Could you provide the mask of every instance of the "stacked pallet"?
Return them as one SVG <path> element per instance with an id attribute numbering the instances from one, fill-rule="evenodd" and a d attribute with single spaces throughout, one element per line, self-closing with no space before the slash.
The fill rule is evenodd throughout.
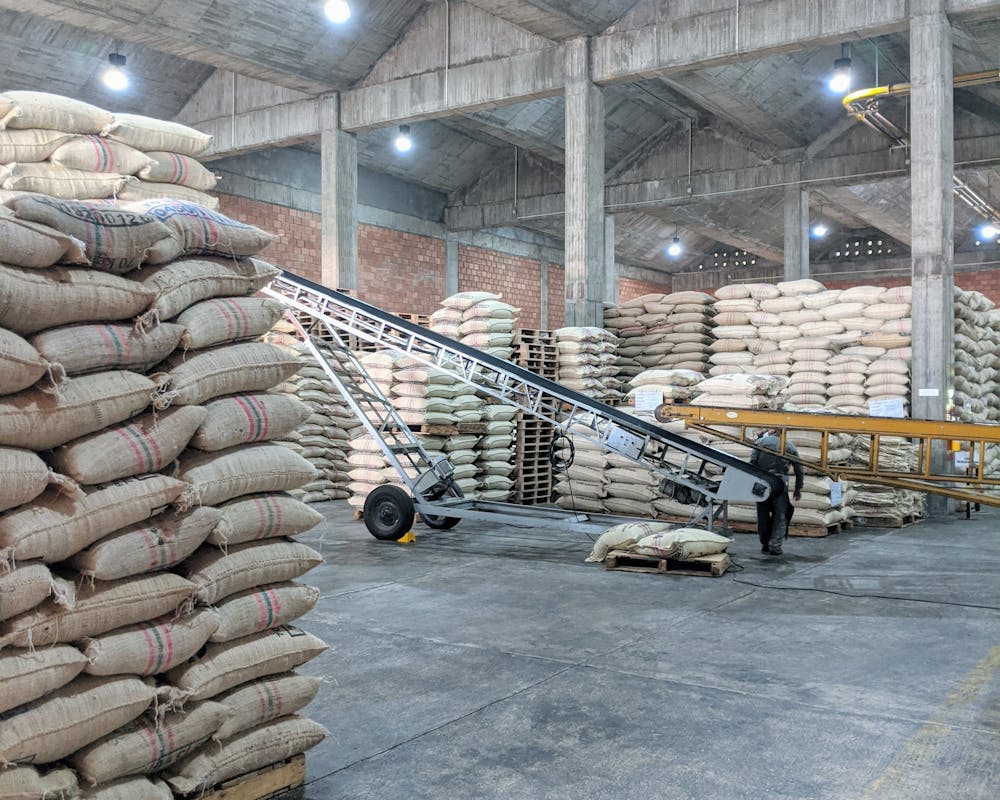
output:
<path id="1" fill-rule="evenodd" d="M 303 752 L 327 735 L 321 726 L 295 715 L 315 694 L 319 682 L 289 672 L 324 651 L 323 642 L 289 624 L 314 606 L 319 592 L 294 580 L 322 561 L 320 554 L 290 538 L 316 525 L 320 516 L 285 493 L 314 479 L 313 467 L 296 453 L 272 442 L 305 421 L 310 412 L 298 400 L 270 391 L 300 369 L 299 359 L 282 349 L 256 340 L 274 324 L 282 309 L 253 295 L 278 272 L 252 256 L 271 240 L 265 233 L 216 215 L 212 237 L 196 221 L 201 210 L 158 216 L 121 209 L 109 220 L 95 206 L 47 197 L 17 197 L 14 216 L 0 213 L 0 340 L 0 560 L 0 696 L 6 716 L 0 731 L 0 763 L 31 762 L 18 779 L 48 781 L 34 771 L 61 760 L 73 768 L 56 773 L 59 781 L 94 785 L 97 796 L 170 797 L 166 784 L 184 795 Z M 261 708 L 255 697 L 276 690 L 292 702 Z M 143 264 L 157 253 L 158 266 Z"/>
<path id="2" fill-rule="evenodd" d="M 553 500 L 554 480 L 550 455 L 550 449 L 554 434 L 553 427 L 539 418 L 519 412 L 516 417 L 514 489 L 514 500 L 521 505 L 547 504 Z M 558 379 L 558 351 L 553 333 L 548 331 L 521 329 L 517 332 L 514 344 L 516 364 L 552 381 Z"/>

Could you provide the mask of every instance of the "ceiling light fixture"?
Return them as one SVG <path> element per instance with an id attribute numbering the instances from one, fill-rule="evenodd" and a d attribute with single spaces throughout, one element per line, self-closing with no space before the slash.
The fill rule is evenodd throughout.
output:
<path id="1" fill-rule="evenodd" d="M 828 227 L 822 223 L 818 223 L 812 227 L 812 234 L 814 238 L 822 238 L 826 236 L 829 231 Z"/>
<path id="2" fill-rule="evenodd" d="M 407 153 L 413 148 L 413 141 L 410 132 L 410 125 L 400 125 L 398 133 L 394 141 L 395 148 L 402 153 Z"/>
<path id="3" fill-rule="evenodd" d="M 128 75 L 123 71 L 126 64 L 126 57 L 118 52 L 111 52 L 108 57 L 109 66 L 103 74 L 102 80 L 106 87 L 114 91 L 123 91 L 128 87 L 129 83 Z"/>
<path id="4" fill-rule="evenodd" d="M 982 239 L 987 240 L 996 239 L 1000 234 L 1000 229 L 993 222 L 988 222 L 980 227 L 980 235 Z"/>
<path id="5" fill-rule="evenodd" d="M 842 47 L 842 56 L 834 61 L 834 70 L 828 82 L 829 90 L 837 94 L 844 95 L 850 89 L 852 81 L 852 61 L 850 55 L 850 45 L 845 43 Z"/>
<path id="6" fill-rule="evenodd" d="M 675 258 L 679 257 L 683 251 L 683 247 L 678 236 L 675 235 L 667 249 L 667 253 L 670 257 Z"/>
<path id="7" fill-rule="evenodd" d="M 346 0 L 327 0 L 324 6 L 324 10 L 325 14 L 329 20 L 336 24 L 341 24 L 345 23 L 350 19 L 352 14 L 350 6 Z"/>

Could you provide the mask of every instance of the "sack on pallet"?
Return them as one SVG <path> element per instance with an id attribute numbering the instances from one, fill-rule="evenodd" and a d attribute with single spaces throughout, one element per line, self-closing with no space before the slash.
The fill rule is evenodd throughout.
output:
<path id="1" fill-rule="evenodd" d="M 160 367 L 168 372 L 169 380 L 168 400 L 175 405 L 197 405 L 222 395 L 265 391 L 283 382 L 295 374 L 302 364 L 297 356 L 279 347 L 259 342 L 249 342 L 222 346 L 191 354 L 178 354 L 164 362 Z"/>
<path id="2" fill-rule="evenodd" d="M 212 137 L 180 123 L 161 120 L 136 114 L 116 113 L 112 118 L 106 121 L 101 132 L 109 138 L 123 142 L 143 152 L 163 151 L 196 157 L 209 148 L 212 142 Z"/>
<path id="3" fill-rule="evenodd" d="M 247 297 L 209 299 L 191 306 L 178 316 L 177 323 L 187 329 L 182 341 L 184 349 L 202 349 L 229 342 L 260 337 L 269 331 L 284 313 L 284 308 L 276 302 L 265 298 Z"/>
<path id="4" fill-rule="evenodd" d="M 166 714 L 162 719 L 139 719 L 78 751 L 69 760 L 83 778 L 93 785 L 104 783 L 129 775 L 159 772 L 189 753 L 200 744 L 208 740 L 229 715 L 225 706 L 209 701 L 189 705 L 181 711 Z"/>
<path id="5" fill-rule="evenodd" d="M 295 756 L 319 744 L 329 733 L 323 726 L 305 718 L 291 715 L 251 729 L 225 742 L 221 746 L 209 745 L 175 765 L 167 774 L 167 781 L 178 793 L 187 794 L 207 789 L 220 782 Z"/>
<path id="6" fill-rule="evenodd" d="M 168 785 L 159 779 L 152 780 L 145 776 L 131 776 L 99 786 L 90 788 L 85 788 L 79 796 L 78 800 L 174 800 L 174 796 Z"/>
<path id="7" fill-rule="evenodd" d="M 325 519 L 322 515 L 290 496 L 282 494 L 260 494 L 236 499 L 220 505 L 222 519 L 206 540 L 213 545 L 234 545 L 266 538 L 294 536 L 312 529 Z"/>
<path id="8" fill-rule="evenodd" d="M 35 700 L 65 685 L 75 678 L 86 667 L 87 659 L 78 649 L 67 645 L 58 645 L 53 647 L 30 650 L 11 651 L 0 653 L 0 713 Z"/>
<path id="9" fill-rule="evenodd" d="M 29 766 L 10 766 L 0 772 L 0 796 L 8 800 L 75 800 L 80 796 L 76 775 L 72 770 L 61 768 L 54 769 L 44 774 Z"/>
<path id="10" fill-rule="evenodd" d="M 64 168 L 102 173 L 113 173 L 121 175 L 135 175 L 150 165 L 152 160 L 149 156 L 127 145 L 95 135 L 80 135 L 72 138 L 55 149 L 49 158 L 51 163 Z"/>
<path id="11" fill-rule="evenodd" d="M 99 133 L 112 122 L 113 117 L 111 113 L 88 103 L 55 94 L 35 91 L 5 91 L 0 96 L 0 128 L 23 129 L 39 128 L 77 134 Z"/>
<path id="12" fill-rule="evenodd" d="M 646 536 L 630 546 L 628 550 L 639 554 L 683 560 L 724 552 L 733 540 L 698 528 L 680 528 Z"/>
<path id="13" fill-rule="evenodd" d="M 316 637 L 293 626 L 283 626 L 272 630 L 225 643 L 210 643 L 206 647 L 203 655 L 195 660 L 181 665 L 168 673 L 167 678 L 185 700 L 203 700 L 245 682 L 277 673 L 287 672 L 319 655 L 328 647 Z"/>
<path id="14" fill-rule="evenodd" d="M 147 331 L 140 331 L 130 324 L 105 323 L 66 326 L 43 331 L 31 337 L 30 342 L 48 362 L 58 363 L 69 376 L 113 369 L 127 369 L 139 372 L 145 371 L 165 358 L 178 347 L 184 328 L 179 325 L 162 323 Z"/>
<path id="15" fill-rule="evenodd" d="M 308 406 L 293 396 L 280 394 L 250 394 L 232 396 L 212 401 L 206 404 L 207 415 L 190 442 L 191 447 L 205 451 L 216 451 L 243 444 L 279 439 L 296 429 L 307 420 L 311 412 Z"/>
<path id="16" fill-rule="evenodd" d="M 254 258 L 238 260 L 202 257 L 180 259 L 172 263 L 144 270 L 141 279 L 143 285 L 156 295 L 155 308 L 161 320 L 172 319 L 189 307 L 200 301 L 216 297 L 245 296 L 252 294 L 267 285 L 280 271 L 267 262 Z"/>
<path id="17" fill-rule="evenodd" d="M 37 764 L 44 764 L 59 760 L 136 718 L 152 703 L 156 691 L 136 677 L 99 678 L 83 675 L 42 699 L 21 707 L 13 714 L 8 715 L 0 729 L 0 762 L 28 761 Z"/>
<path id="18" fill-rule="evenodd" d="M 216 605 L 216 611 L 220 620 L 219 626 L 210 638 L 214 642 L 227 642 L 292 622 L 310 611 L 318 601 L 320 592 L 316 588 L 292 582 L 260 585 L 232 594 Z"/>
<path id="19" fill-rule="evenodd" d="M 213 739 L 225 741 L 245 731 L 289 714 L 297 713 L 313 700 L 323 682 L 321 678 L 288 673 L 252 681 L 215 697 L 212 701 L 223 705 L 229 710 L 230 716 L 213 735 Z"/>
<path id="20" fill-rule="evenodd" d="M 0 123 L 0 164 L 43 162 L 61 145 L 73 138 L 73 134 L 55 130 L 35 129 L 12 129 L 4 130 Z M 0 98 L 0 116 L 3 115 L 3 100 Z"/>
<path id="21" fill-rule="evenodd" d="M 71 565 L 84 576 L 106 581 L 174 567 L 194 552 L 205 540 L 222 517 L 220 510 L 203 505 L 185 513 L 167 511 L 153 518 L 119 530 L 74 555 L 70 560 Z"/>
<path id="22" fill-rule="evenodd" d="M 0 204 L 0 263 L 28 268 L 48 268 L 56 263 L 86 265 L 90 263 L 84 243 L 50 226 L 18 218 L 12 209 Z"/>
<path id="23" fill-rule="evenodd" d="M 152 249 L 149 259 L 151 263 L 165 263 L 184 256 L 216 256 L 232 258 L 253 256 L 265 249 L 276 237 L 254 226 L 234 220 L 212 210 L 197 202 L 185 202 L 181 200 L 155 199 L 129 204 L 129 209 L 154 217 L 167 226 L 174 234 L 172 240 L 162 242 Z"/>
<path id="24" fill-rule="evenodd" d="M 323 556 L 304 544 L 275 539 L 265 541 L 231 546 L 226 552 L 206 545 L 183 564 L 184 573 L 196 587 L 198 602 L 212 606 L 224 598 L 246 589 L 272 583 L 290 581 L 302 575 L 323 562 Z"/>
<path id="25" fill-rule="evenodd" d="M 133 674 L 144 676 L 155 675 L 169 670 L 193 657 L 206 643 L 219 624 L 219 616 L 212 610 L 203 608 L 181 617 L 173 613 L 142 623 L 117 628 L 105 634 L 84 638 L 79 644 L 87 660 L 86 672 L 96 675 Z"/>
<path id="26" fill-rule="evenodd" d="M 242 495 L 265 492 L 281 492 L 301 487 L 315 478 L 316 472 L 310 463 L 289 449 L 277 444 L 255 444 L 235 447 L 216 452 L 188 451 L 179 458 L 178 476 L 192 485 L 204 505 L 215 505 Z"/>
<path id="27" fill-rule="evenodd" d="M 13 568 L 0 570 L 0 620 L 8 619 L 36 607 L 52 594 L 55 586 L 49 569 L 45 564 L 37 562 L 28 562 L 15 565 Z"/>
<path id="28" fill-rule="evenodd" d="M 147 519 L 162 508 L 178 499 L 187 488 L 185 483 L 162 475 L 152 474 L 107 485 L 81 497 L 71 497 L 51 488 L 32 504 L 9 512 L 0 518 L 0 563 L 3 559 L 16 561 L 38 558 L 50 563 L 64 560 L 101 538 L 121 528 Z"/>
<path id="29" fill-rule="evenodd" d="M 141 474 L 157 472 L 171 463 L 184 449 L 207 415 L 206 410 L 198 405 L 168 409 L 162 412 L 149 412 L 126 422 L 77 439 L 53 451 L 50 457 L 53 466 L 69 475 L 79 483 L 87 485 L 104 483 Z"/>
<path id="30" fill-rule="evenodd" d="M 584 560 L 587 562 L 603 562 L 610 550 L 615 549 L 625 549 L 641 539 L 670 529 L 670 524 L 651 521 L 626 523 L 609 528 L 596 541 L 589 556 Z"/>
<path id="31" fill-rule="evenodd" d="M 76 322 L 111 321 L 133 318 L 148 309 L 155 294 L 138 283 L 102 271 L 77 268 L 57 268 L 41 271 L 0 265 L 0 326 L 22 335 L 34 333 L 44 329 Z"/>
<path id="32" fill-rule="evenodd" d="M 50 599 L 32 610 L 0 623 L 0 646 L 36 647 L 63 642 L 68 642 L 98 635 L 119 627 L 149 620 L 175 610 L 191 600 L 194 590 L 193 584 L 169 572 L 80 587 L 73 609 L 65 609 Z"/>

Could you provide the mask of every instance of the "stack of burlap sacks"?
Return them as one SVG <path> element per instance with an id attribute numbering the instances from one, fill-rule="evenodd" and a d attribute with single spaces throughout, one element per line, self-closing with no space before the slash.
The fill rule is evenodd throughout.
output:
<path id="1" fill-rule="evenodd" d="M 297 454 L 272 442 L 308 419 L 309 411 L 298 400 L 267 391 L 296 373 L 300 360 L 282 349 L 255 340 L 274 324 L 282 308 L 252 295 L 278 272 L 252 256 L 271 240 L 261 231 L 215 216 L 211 241 L 190 215 L 153 216 L 117 208 L 110 221 L 101 207 L 41 197 L 12 199 L 17 216 L 0 215 L 0 531 L 0 764 L 32 764 L 0 771 L 0 796 L 40 796 L 79 782 L 86 798 L 171 798 L 170 788 L 186 794 L 302 752 L 327 735 L 321 726 L 295 715 L 316 693 L 319 681 L 289 671 L 325 650 L 322 641 L 288 624 L 314 606 L 319 592 L 294 580 L 322 561 L 320 554 L 290 538 L 317 525 L 322 517 L 285 493 L 313 481 L 314 468 Z M 41 776 L 56 761 L 70 766 Z"/>
<path id="2" fill-rule="evenodd" d="M 179 199 L 217 210 L 219 200 L 205 193 L 215 187 L 218 178 L 195 159 L 211 145 L 211 137 L 179 124 L 131 114 L 115 114 L 83 102 L 43 92 L 11 91 L 0 94 L 0 200 L 25 192 L 79 200 L 115 200 L 125 203 L 164 198 Z"/>
<path id="3" fill-rule="evenodd" d="M 576 326 L 559 328 L 554 332 L 558 354 L 558 381 L 561 385 L 592 398 L 612 404 L 619 402 L 622 397 L 622 385 L 618 378 L 617 356 L 616 352 L 619 340 L 607 330 L 595 327 Z"/>

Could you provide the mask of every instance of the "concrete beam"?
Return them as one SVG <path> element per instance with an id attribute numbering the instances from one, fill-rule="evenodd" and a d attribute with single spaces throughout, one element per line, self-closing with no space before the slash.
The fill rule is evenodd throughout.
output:
<path id="1" fill-rule="evenodd" d="M 354 136 L 341 130 L 339 126 L 339 107 L 336 96 L 324 99 L 322 106 L 321 168 L 322 180 L 321 247 L 321 278 L 324 285 L 336 288 L 356 290 L 358 286 L 358 177 L 357 144 Z"/>
<path id="2" fill-rule="evenodd" d="M 911 244 L 910 197 L 909 181 L 902 178 L 887 181 L 883 184 L 870 184 L 854 186 L 826 186 L 819 193 L 822 197 L 865 223 L 908 246 Z"/>
<path id="3" fill-rule="evenodd" d="M 790 184 L 785 187 L 784 210 L 784 280 L 794 280 L 809 277 L 810 265 L 810 242 L 809 191 L 798 184 Z"/>

